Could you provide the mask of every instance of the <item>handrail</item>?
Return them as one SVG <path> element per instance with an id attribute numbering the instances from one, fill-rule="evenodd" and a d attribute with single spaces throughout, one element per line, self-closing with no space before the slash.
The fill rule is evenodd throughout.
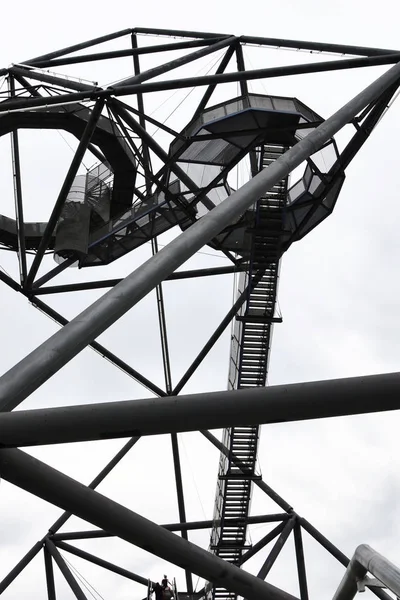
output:
<path id="1" fill-rule="evenodd" d="M 366 544 L 358 546 L 346 570 L 346 572 L 334 596 L 333 600 L 352 600 L 358 590 L 363 591 L 364 586 L 378 585 L 382 584 L 398 597 L 400 597 L 400 569 L 383 556 Z M 366 572 L 370 572 L 378 581 L 366 579 Z"/>

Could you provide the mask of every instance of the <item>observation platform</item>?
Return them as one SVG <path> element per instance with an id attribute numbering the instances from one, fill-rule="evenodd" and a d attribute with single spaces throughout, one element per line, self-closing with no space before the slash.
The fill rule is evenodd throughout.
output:
<path id="1" fill-rule="evenodd" d="M 133 152 L 117 122 L 102 115 L 93 133 L 92 144 L 105 159 L 85 175 L 79 175 L 73 183 L 55 233 L 48 247 L 54 249 L 57 262 L 74 257 L 81 267 L 108 264 L 176 225 L 185 229 L 235 192 L 228 180 L 232 170 L 250 151 L 259 155 L 267 145 L 273 154 L 277 148 L 289 149 L 322 122 L 321 117 L 297 99 L 253 94 L 247 94 L 205 109 L 183 129 L 180 135 L 170 144 L 167 183 L 146 196 L 135 188 L 140 159 Z M 292 242 L 300 239 L 331 213 L 344 180 L 344 174 L 337 167 L 338 153 L 334 140 L 330 140 L 324 147 L 306 161 L 302 177 L 288 189 L 284 203 L 279 247 L 283 253 Z M 0 122 L 0 135 L 22 128 L 64 129 L 80 139 L 91 115 L 91 109 L 79 104 L 6 114 Z M 250 255 L 252 240 L 251 230 L 254 219 L 254 206 L 221 233 L 209 244 L 221 250 L 233 252 L 246 259 Z M 0 244 L 18 250 L 17 224 L 14 220 L 0 214 Z M 27 250 L 37 250 L 47 223 L 38 222 L 24 224 Z M 174 166 L 179 168 L 185 177 L 177 179 Z"/>

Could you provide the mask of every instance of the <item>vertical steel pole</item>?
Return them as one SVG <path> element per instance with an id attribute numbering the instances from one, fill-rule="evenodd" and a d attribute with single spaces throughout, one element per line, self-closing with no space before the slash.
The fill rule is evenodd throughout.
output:
<path id="1" fill-rule="evenodd" d="M 309 600 L 307 580 L 305 562 L 303 544 L 301 529 L 300 524 L 296 518 L 296 523 L 294 529 L 294 533 L 295 549 L 299 584 L 300 596 L 301 600 Z"/>
<path id="2" fill-rule="evenodd" d="M 56 600 L 55 586 L 52 559 L 51 555 L 46 546 L 44 549 L 44 557 L 46 577 L 47 588 L 48 596 L 48 600 Z"/>
<path id="3" fill-rule="evenodd" d="M 176 487 L 178 504 L 179 518 L 181 523 L 186 523 L 186 515 L 181 468 L 181 464 L 180 460 L 179 451 L 178 438 L 176 433 L 171 433 L 171 437 L 173 456 Z M 193 584 L 191 572 L 188 570 L 185 571 L 187 590 L 189 594 L 193 594 Z M 182 538 L 188 541 L 188 532 L 182 528 L 181 533 Z"/>

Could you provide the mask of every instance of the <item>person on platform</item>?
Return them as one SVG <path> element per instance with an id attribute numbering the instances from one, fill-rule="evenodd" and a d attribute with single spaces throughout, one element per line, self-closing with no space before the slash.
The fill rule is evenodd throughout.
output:
<path id="1" fill-rule="evenodd" d="M 164 577 L 162 580 L 161 585 L 163 597 L 163 600 L 171 600 L 175 597 L 174 596 L 170 582 L 168 580 L 167 575 L 164 575 Z"/>

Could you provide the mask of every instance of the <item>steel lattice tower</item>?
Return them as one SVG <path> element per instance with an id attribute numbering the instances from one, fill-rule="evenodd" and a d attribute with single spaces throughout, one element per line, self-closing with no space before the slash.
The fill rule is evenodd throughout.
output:
<path id="1" fill-rule="evenodd" d="M 39 552 L 44 551 L 48 599 L 56 598 L 52 565 L 56 563 L 77 599 L 87 598 L 59 551 L 68 552 L 145 586 L 154 587 L 143 574 L 137 574 L 76 547 L 69 541 L 117 536 L 185 570 L 186 591 L 179 590 L 179 598 L 290 600 L 290 595 L 265 581 L 287 539 L 293 535 L 301 600 L 309 600 L 302 535 L 304 529 L 345 567 L 350 560 L 263 480 L 256 462 L 260 424 L 397 409 L 397 375 L 266 388 L 273 325 L 281 321 L 276 306 L 281 255 L 332 213 L 345 179 L 345 170 L 367 140 L 396 93 L 400 79 L 400 53 L 393 50 L 211 33 L 135 28 L 119 32 L 15 64 L 1 72 L 8 84 L 0 102 L 0 136 L 11 136 L 15 207 L 15 218 L 0 214 L 0 246 L 18 254 L 19 281 L 0 271 L 0 279 L 64 327 L 0 378 L 0 477 L 66 510 L 0 584 L 1 594 Z M 93 490 L 143 436 L 171 434 L 179 522 L 159 526 Z M 218 327 L 177 383 L 173 380 L 162 282 L 224 275 L 236 274 L 235 300 Z M 29 396 L 88 345 L 152 393 L 155 399 L 64 407 L 13 411 Z M 24 218 L 19 133 L 22 129 L 62 130 L 74 136 L 79 143 L 47 222 L 29 222 Z M 375 66 L 395 65 L 326 120 L 299 99 L 251 92 L 249 82 L 293 75 Z M 155 288 L 165 385 L 161 387 L 95 340 Z M 198 431 L 220 451 L 214 511 L 206 521 L 187 522 L 178 434 L 185 431 Z M 18 447 L 128 437 L 126 445 L 87 488 L 21 451 Z M 227 391 L 180 395 L 183 389 L 228 327 L 232 326 Z M 246 46 L 289 48 L 342 55 L 327 61 L 248 70 L 244 52 Z M 178 129 L 156 119 L 147 108 L 147 99 L 160 92 L 187 89 L 203 90 L 199 100 L 184 113 Z M 107 87 L 70 76 L 72 68 L 132 56 L 133 74 Z M 70 322 L 45 302 L 41 296 L 99 289 L 110 290 Z M 102 268 L 146 245 L 151 243 L 152 257 L 124 279 L 102 279 Z M 178 268 L 205 246 L 226 259 L 224 266 L 183 270 Z M 260 488 L 281 510 L 275 514 L 251 515 L 250 508 L 253 486 Z M 182 78 L 179 69 L 189 65 L 196 73 L 196 63 L 209 56 L 215 58 L 211 73 Z M 60 530 L 73 513 L 99 529 L 73 533 Z M 259 542 L 249 545 L 247 527 L 255 523 L 277 523 Z M 188 531 L 212 529 L 207 550 L 190 542 Z M 242 566 L 260 551 L 266 557 L 258 573 L 247 572 Z M 341 150 L 333 137 L 346 126 L 352 127 L 351 139 Z M 79 282 L 64 283 L 61 275 L 71 266 L 79 266 Z M 248 182 L 235 186 L 233 176 L 243 164 L 249 168 Z M 124 50 L 107 50 L 107 43 L 119 38 L 129 40 Z M 207 582 L 202 590 L 194 592 L 192 577 L 195 573 Z M 173 230 L 176 237 L 160 249 L 158 237 Z M 83 173 L 82 160 L 90 153 L 97 163 Z M 222 442 L 207 430 L 223 428 Z M 382 599 L 390 598 L 380 587 L 371 589 Z M 88 277 L 89 267 L 97 267 L 98 280 Z M 152 55 L 153 67 L 145 69 L 142 60 Z M 238 94 L 223 84 L 238 83 Z M 290 174 L 301 166 L 301 175 L 290 180 Z M 155 128 L 163 133 L 161 143 L 156 139 Z M 95 46 L 94 53 L 80 53 Z"/>

